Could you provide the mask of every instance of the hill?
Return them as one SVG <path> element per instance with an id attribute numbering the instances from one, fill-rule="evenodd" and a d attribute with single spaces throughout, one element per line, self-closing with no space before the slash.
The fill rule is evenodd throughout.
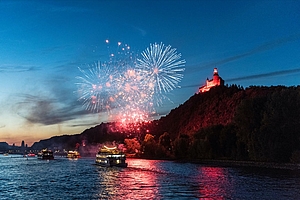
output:
<path id="1" fill-rule="evenodd" d="M 245 89 L 235 85 L 229 87 L 225 86 L 220 86 L 212 88 L 209 92 L 195 94 L 188 100 L 177 108 L 172 110 L 166 117 L 162 117 L 159 121 L 159 125 L 157 128 L 158 133 L 166 132 L 170 133 L 174 139 L 180 134 L 183 133 L 191 136 L 201 129 L 216 125 L 223 125 L 225 126 L 233 123 L 237 108 L 242 104 L 240 103 L 252 99 L 266 97 L 278 90 L 288 90 L 289 88 L 283 86 L 269 87 L 262 87 L 252 86 Z"/>
<path id="2" fill-rule="evenodd" d="M 169 115 L 161 119 L 157 128 L 158 132 L 168 132 L 174 140 L 174 152 L 177 158 L 204 159 L 221 159 L 244 160 L 275 162 L 299 162 L 299 144 L 300 132 L 298 131 L 300 127 L 300 87 L 286 87 L 282 86 L 262 87 L 253 86 L 245 89 L 235 86 L 226 87 L 220 86 L 212 89 L 206 93 L 195 94 L 186 103 L 171 111 Z"/>
<path id="3" fill-rule="evenodd" d="M 208 92 L 196 94 L 191 97 L 185 103 L 174 109 L 166 116 L 154 121 L 150 123 L 141 124 L 139 131 L 133 130 L 122 132 L 116 130 L 112 131 L 113 123 L 107 124 L 103 123 L 95 127 L 89 129 L 80 134 L 72 136 L 63 136 L 55 137 L 35 143 L 33 147 L 53 144 L 75 146 L 76 143 L 82 144 L 93 145 L 107 141 L 123 141 L 127 138 L 131 139 L 135 137 L 142 143 L 145 155 L 156 157 L 174 157 L 184 159 L 224 159 L 281 162 L 298 162 L 300 153 L 299 149 L 300 127 L 300 87 L 288 87 L 282 86 L 262 87 L 254 86 L 244 89 L 235 85 L 230 86 L 220 86 L 213 88 Z M 153 134 L 153 138 L 145 135 Z"/>

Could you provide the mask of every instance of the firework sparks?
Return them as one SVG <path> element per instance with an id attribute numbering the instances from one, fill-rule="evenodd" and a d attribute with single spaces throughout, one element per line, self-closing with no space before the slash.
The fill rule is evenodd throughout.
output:
<path id="1" fill-rule="evenodd" d="M 185 64 L 185 60 L 181 60 L 181 54 L 177 52 L 175 48 L 172 49 L 170 45 L 166 46 L 162 43 L 158 44 L 156 43 L 154 44 L 150 44 L 149 48 L 142 52 L 142 59 L 137 59 L 137 68 L 141 73 L 145 79 L 145 81 L 149 90 L 153 90 L 155 94 L 167 93 L 171 91 L 176 88 L 183 77 L 184 68 Z"/>
<path id="2" fill-rule="evenodd" d="M 110 112 L 111 116 L 122 125 L 127 124 L 138 123 L 147 121 L 150 113 L 155 113 L 154 100 L 156 105 L 162 104 L 162 99 L 168 98 L 165 95 L 176 88 L 183 77 L 185 61 L 181 59 L 181 54 L 177 53 L 176 49 L 170 47 L 170 45 L 166 46 L 162 43 L 158 44 L 150 44 L 150 47 L 143 51 L 140 60 L 131 50 L 129 45 L 118 42 L 116 51 L 112 52 L 110 47 L 108 47 L 108 53 L 109 57 L 108 61 L 100 63 L 100 62 L 93 64 L 88 71 L 78 68 L 84 76 L 76 77 L 79 81 L 77 84 L 80 97 L 79 99 L 87 110 L 95 112 L 101 112 L 105 110 Z M 116 113 L 111 114 L 111 109 L 115 109 Z M 104 42 L 109 45 L 109 39 Z"/>
<path id="3" fill-rule="evenodd" d="M 114 89 L 113 79 L 114 75 L 112 71 L 106 66 L 102 66 L 100 62 L 88 67 L 90 68 L 86 71 L 80 68 L 78 69 L 82 72 L 83 76 L 79 77 L 75 77 L 80 81 L 77 84 L 78 88 L 78 92 L 80 96 L 78 100 L 83 101 L 84 106 L 88 111 L 99 112 L 105 110 L 109 111 L 111 109 L 112 105 L 115 101 L 116 97 L 114 93 L 115 87 Z"/>

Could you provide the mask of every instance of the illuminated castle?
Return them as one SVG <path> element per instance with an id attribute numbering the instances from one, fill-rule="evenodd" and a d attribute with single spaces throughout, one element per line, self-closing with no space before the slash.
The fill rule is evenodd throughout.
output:
<path id="1" fill-rule="evenodd" d="M 218 74 L 217 68 L 214 68 L 213 79 L 209 80 L 207 77 L 206 84 L 199 88 L 199 93 L 207 92 L 208 91 L 213 87 L 221 85 L 224 85 L 224 81 Z"/>

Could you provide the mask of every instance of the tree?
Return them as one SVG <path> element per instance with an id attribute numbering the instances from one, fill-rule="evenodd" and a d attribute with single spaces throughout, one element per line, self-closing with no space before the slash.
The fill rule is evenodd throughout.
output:
<path id="1" fill-rule="evenodd" d="M 240 158 L 246 155 L 250 160 L 259 161 L 288 162 L 291 160 L 293 153 L 299 151 L 300 140 L 299 142 L 300 134 L 299 132 L 300 128 L 300 122 L 299 118 L 300 114 L 300 87 L 290 87 L 288 88 L 280 86 L 272 87 L 266 94 L 259 96 L 255 96 L 250 99 L 244 100 L 237 110 L 235 117 L 235 125 L 237 128 L 237 152 Z"/>
<path id="2" fill-rule="evenodd" d="M 170 136 L 168 132 L 164 132 L 164 134 L 159 137 L 159 144 L 163 147 L 168 151 L 172 151 L 171 140 Z"/>
<path id="3" fill-rule="evenodd" d="M 219 155 L 223 158 L 235 159 L 236 157 L 236 148 L 237 150 L 236 141 L 237 141 L 235 127 L 234 125 L 230 124 L 231 125 L 224 126 L 221 131 L 219 137 L 220 151 L 221 155 Z"/>
<path id="4" fill-rule="evenodd" d="M 269 161 L 282 162 L 289 162 L 292 155 L 299 147 L 299 136 L 300 123 L 299 119 L 300 113 L 300 100 L 299 89 L 298 91 L 294 88 L 283 88 L 276 91 L 270 95 L 268 100 L 266 103 L 266 107 L 263 118 L 261 124 L 260 130 L 261 134 L 258 139 L 258 140 L 264 148 L 262 152 L 265 159 Z"/>
<path id="5" fill-rule="evenodd" d="M 180 135 L 174 142 L 174 151 L 175 157 L 180 159 L 185 158 L 189 157 L 188 156 L 189 145 L 190 141 L 189 140 L 189 136 L 185 134 L 180 134 Z"/>
<path id="6" fill-rule="evenodd" d="M 145 143 L 150 142 L 154 142 L 154 136 L 150 134 L 146 134 L 144 140 Z"/>
<path id="7" fill-rule="evenodd" d="M 130 154 L 135 154 L 139 152 L 141 148 L 141 146 L 139 142 L 136 138 L 132 138 L 134 139 L 125 139 L 124 141 L 126 148 L 126 152 Z"/>
<path id="8" fill-rule="evenodd" d="M 255 97 L 257 98 L 247 99 L 241 102 L 240 106 L 237 109 L 236 114 L 234 118 L 234 124 L 237 128 L 237 156 L 241 159 L 245 159 L 250 158 L 250 160 L 261 160 L 261 150 L 262 148 L 258 142 L 257 137 L 260 133 L 259 131 L 263 114 L 265 103 L 267 99 L 266 97 Z"/>
<path id="9" fill-rule="evenodd" d="M 157 144 L 154 139 L 154 136 L 150 134 L 146 134 L 144 140 L 142 144 L 143 154 L 146 157 L 150 158 L 154 158 L 156 156 L 155 152 L 157 147 Z"/>

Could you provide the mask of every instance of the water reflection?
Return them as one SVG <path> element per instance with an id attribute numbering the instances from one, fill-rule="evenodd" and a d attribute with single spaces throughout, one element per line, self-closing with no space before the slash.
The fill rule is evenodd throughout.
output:
<path id="1" fill-rule="evenodd" d="M 149 170 L 149 166 L 155 169 L 155 163 L 142 160 L 132 160 L 128 163 L 130 167 L 126 168 L 105 168 L 99 167 L 98 174 L 100 182 L 99 182 L 101 190 L 98 195 L 99 198 L 122 199 L 156 199 L 158 195 L 158 190 L 159 186 L 157 183 L 157 177 L 156 173 L 153 173 L 153 170 Z"/>
<path id="2" fill-rule="evenodd" d="M 226 168 L 209 167 L 205 167 L 187 163 L 176 163 L 168 161 L 142 160 L 140 159 L 130 159 L 128 162 L 128 168 L 99 168 L 98 172 L 100 188 L 101 188 L 98 195 L 99 198 L 110 198 L 117 199 L 121 197 L 124 199 L 196 199 L 202 198 L 223 199 L 232 198 L 231 191 L 231 185 L 228 179 L 228 172 Z"/>
<path id="3" fill-rule="evenodd" d="M 203 166 L 199 168 L 199 173 L 198 177 L 200 185 L 200 191 L 201 197 L 205 198 L 222 199 L 228 199 L 232 198 L 232 194 L 231 191 L 232 187 L 231 184 L 228 179 L 228 171 L 226 168 L 212 167 L 203 167 Z"/>
<path id="4" fill-rule="evenodd" d="M 25 200 L 38 199 L 181 199 L 282 199 L 299 199 L 300 189 L 300 171 L 247 168 L 233 168 L 211 167 L 188 163 L 178 163 L 170 161 L 163 161 L 132 159 L 128 159 L 129 168 L 107 168 L 94 165 L 94 158 L 84 158 L 76 160 L 69 160 L 64 158 L 47 161 L 35 159 L 14 158 L 0 157 L 0 199 L 21 199 Z"/>

